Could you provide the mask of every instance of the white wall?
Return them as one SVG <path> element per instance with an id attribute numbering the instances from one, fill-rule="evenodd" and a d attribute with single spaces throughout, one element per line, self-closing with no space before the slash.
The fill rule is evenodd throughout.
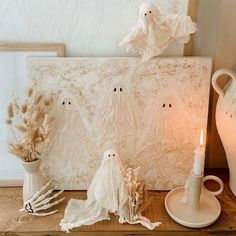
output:
<path id="1" fill-rule="evenodd" d="M 61 42 L 66 44 L 66 56 L 127 56 L 128 54 L 117 46 L 125 34 L 129 32 L 131 25 L 135 24 L 137 20 L 138 11 L 140 4 L 146 0 L 0 0 L 0 41 L 35 42 Z M 186 14 L 187 10 L 187 4 L 188 0 L 153 0 L 153 2 L 158 4 L 165 12 L 172 13 L 179 13 Z M 184 47 L 180 45 L 175 46 L 168 52 L 175 55 L 181 55 Z"/>
<path id="2" fill-rule="evenodd" d="M 137 20 L 139 5 L 146 0 L 0 0 L 0 42 L 57 42 L 64 43 L 66 47 L 66 56 L 132 56 L 133 54 L 128 54 L 122 49 L 117 46 L 123 37 L 129 32 L 131 25 L 135 24 Z M 23 173 L 20 163 L 13 157 L 6 157 L 7 152 L 1 154 L 0 159 L 0 178 L 21 178 Z M 165 13 L 175 13 L 186 14 L 188 0 L 153 0 Z M 183 55 L 183 45 L 175 44 L 164 55 Z M 0 147 L 4 145 L 4 137 L 2 137 Z M 0 75 L 0 82 L 5 78 Z M 1 93 L 5 92 L 2 88 Z M 12 85 L 17 83 L 11 82 Z M 1 117 L 5 116 L 4 112 Z"/>

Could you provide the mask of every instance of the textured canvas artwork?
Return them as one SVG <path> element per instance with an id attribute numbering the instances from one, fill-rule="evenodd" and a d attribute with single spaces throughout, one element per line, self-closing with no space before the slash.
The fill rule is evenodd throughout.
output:
<path id="1" fill-rule="evenodd" d="M 207 128 L 208 105 L 212 59 L 208 58 L 195 57 L 187 58 L 153 58 L 149 62 L 140 64 L 140 58 L 118 58 L 30 58 L 28 62 L 28 76 L 37 89 L 53 93 L 55 105 L 52 111 L 56 118 L 51 136 L 46 146 L 42 147 L 43 153 L 42 171 L 47 176 L 60 188 L 71 189 L 87 189 L 93 176 L 100 164 L 102 154 L 106 149 L 113 148 L 117 149 L 124 165 L 134 167 L 141 166 L 141 177 L 147 181 L 149 188 L 161 190 L 183 185 L 193 163 L 193 151 L 199 143 L 200 128 Z"/>

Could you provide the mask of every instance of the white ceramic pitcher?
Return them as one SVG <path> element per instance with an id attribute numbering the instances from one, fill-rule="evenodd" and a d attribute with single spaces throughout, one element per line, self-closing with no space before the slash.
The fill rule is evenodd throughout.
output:
<path id="1" fill-rule="evenodd" d="M 212 78 L 212 84 L 215 91 L 219 94 L 219 98 L 217 103 L 216 112 L 216 123 L 218 131 L 226 153 L 230 174 L 230 179 L 229 184 L 231 189 L 236 197 L 236 73 L 231 70 L 225 69 L 220 69 L 215 72 Z M 223 89 L 219 85 L 218 80 L 220 80 L 222 75 L 228 75 L 232 78 Z"/>

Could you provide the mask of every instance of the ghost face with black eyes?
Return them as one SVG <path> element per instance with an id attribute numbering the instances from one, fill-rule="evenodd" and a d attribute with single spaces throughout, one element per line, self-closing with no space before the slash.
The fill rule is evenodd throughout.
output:
<path id="1" fill-rule="evenodd" d="M 165 108 L 172 108 L 172 104 L 170 103 L 163 103 L 162 107 Z"/>
<path id="2" fill-rule="evenodd" d="M 72 100 L 68 98 L 64 98 L 61 103 L 62 108 L 66 109 L 67 110 L 71 108 L 72 106 Z"/>
<path id="3" fill-rule="evenodd" d="M 172 97 L 168 97 L 168 96 L 164 98 L 159 102 L 161 103 L 156 106 L 158 106 L 157 109 L 160 109 L 163 113 L 167 112 L 171 112 L 173 110 L 174 112 L 176 105 L 174 99 Z"/>
<path id="4" fill-rule="evenodd" d="M 121 92 L 119 93 L 123 92 L 123 88 L 118 86 L 116 86 L 116 88 L 115 86 L 113 90 L 116 94 L 116 92 L 118 93 Z"/>
<path id="5" fill-rule="evenodd" d="M 155 6 L 153 4 L 149 3 L 144 3 L 140 6 L 139 17 L 139 18 L 143 20 L 143 21 L 147 23 L 156 22 L 160 13 L 159 12 Z"/>
<path id="6" fill-rule="evenodd" d="M 119 157 L 118 156 L 117 150 L 116 152 L 114 149 L 110 149 L 104 152 L 104 158 L 107 159 L 111 159 Z"/>

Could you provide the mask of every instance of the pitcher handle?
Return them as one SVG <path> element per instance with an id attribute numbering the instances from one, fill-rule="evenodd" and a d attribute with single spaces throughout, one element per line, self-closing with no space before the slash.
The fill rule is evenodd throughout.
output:
<path id="1" fill-rule="evenodd" d="M 227 69 L 220 69 L 218 70 L 213 74 L 212 79 L 212 85 L 214 89 L 219 95 L 220 96 L 224 96 L 224 92 L 222 88 L 219 86 L 218 82 L 217 82 L 220 77 L 225 74 L 225 75 L 229 75 L 231 78 L 236 79 L 236 75 L 234 71 Z"/>

